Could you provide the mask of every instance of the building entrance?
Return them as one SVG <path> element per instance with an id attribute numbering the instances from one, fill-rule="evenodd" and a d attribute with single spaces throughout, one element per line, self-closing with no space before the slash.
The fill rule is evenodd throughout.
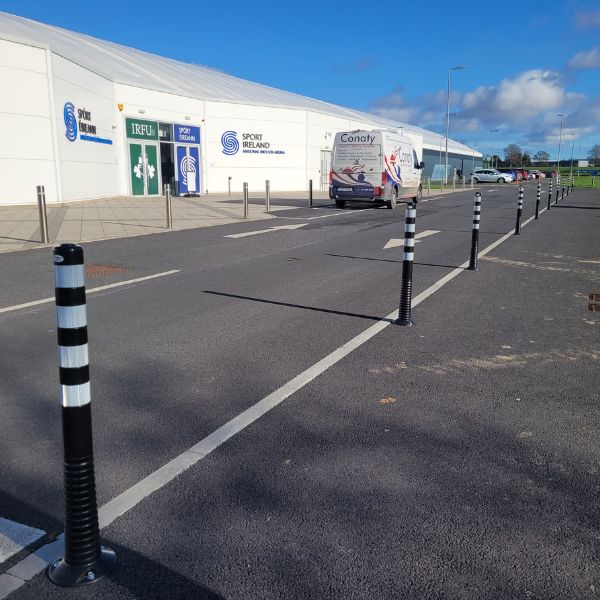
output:
<path id="1" fill-rule="evenodd" d="M 133 195 L 158 195 L 159 191 L 159 176 L 157 154 L 157 147 L 153 144 L 130 143 L 129 147 L 130 161 L 131 190 Z"/>

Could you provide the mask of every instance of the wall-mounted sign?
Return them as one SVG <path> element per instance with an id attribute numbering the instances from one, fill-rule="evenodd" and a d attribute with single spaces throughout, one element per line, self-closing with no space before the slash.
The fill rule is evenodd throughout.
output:
<path id="1" fill-rule="evenodd" d="M 286 152 L 281 149 L 276 149 L 272 148 L 270 143 L 263 133 L 246 132 L 241 134 L 241 146 L 238 137 L 238 133 L 234 131 L 225 131 L 221 137 L 222 153 L 229 156 L 235 155 L 241 147 L 244 154 L 282 155 Z"/>
<path id="2" fill-rule="evenodd" d="M 126 118 L 126 132 L 127 138 L 153 140 L 158 140 L 158 126 L 157 122 L 130 118 Z"/>
<path id="3" fill-rule="evenodd" d="M 179 194 L 194 193 L 200 191 L 200 165 L 198 147 L 193 147 L 177 146 L 177 179 L 179 183 Z"/>
<path id="4" fill-rule="evenodd" d="M 105 138 L 97 137 L 97 127 L 93 124 L 92 119 L 91 112 L 83 108 L 76 108 L 74 104 L 70 102 L 65 102 L 63 109 L 63 116 L 65 127 L 65 136 L 69 142 L 73 142 L 77 140 L 79 134 L 79 140 L 112 145 L 112 140 Z"/>
<path id="5" fill-rule="evenodd" d="M 174 130 L 174 141 L 179 143 L 200 144 L 200 128 L 195 126 L 174 124 L 173 126 Z"/>

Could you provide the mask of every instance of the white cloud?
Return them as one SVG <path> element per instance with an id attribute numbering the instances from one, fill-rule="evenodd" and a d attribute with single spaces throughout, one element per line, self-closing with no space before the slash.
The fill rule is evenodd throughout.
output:
<path id="1" fill-rule="evenodd" d="M 591 11 L 580 11 L 576 13 L 575 18 L 575 22 L 577 26 L 582 29 L 600 27 L 600 10 L 593 10 Z"/>
<path id="2" fill-rule="evenodd" d="M 591 50 L 577 53 L 568 61 L 568 67 L 574 69 L 593 69 L 600 68 L 600 47 L 593 47 Z"/>
<path id="3" fill-rule="evenodd" d="M 475 90 L 464 95 L 462 106 L 464 112 L 463 117 L 472 117 L 487 121 L 502 121 L 506 120 L 512 122 L 527 121 L 544 111 L 555 110 L 563 106 L 567 98 L 567 94 L 561 83 L 560 74 L 550 71 L 538 70 L 526 71 L 512 79 L 503 79 L 497 86 L 481 86 Z"/>
<path id="4" fill-rule="evenodd" d="M 559 72 L 536 69 L 523 72 L 511 78 L 504 78 L 495 85 L 481 86 L 465 93 L 453 92 L 451 102 L 451 111 L 457 113 L 451 122 L 451 137 L 455 139 L 461 135 L 469 137 L 475 143 L 478 133 L 487 140 L 489 129 L 501 128 L 497 140 L 501 145 L 501 136 L 513 142 L 542 147 L 558 143 L 560 123 L 557 113 L 564 113 L 564 136 L 572 133 L 579 138 L 590 135 L 595 130 L 600 119 L 600 98 L 591 102 L 584 94 L 567 91 L 566 81 Z M 371 112 L 395 120 L 406 122 L 439 132 L 445 132 L 446 90 L 412 99 L 406 99 L 403 89 L 397 88 L 388 95 L 374 100 L 371 105 Z M 481 141 L 484 146 L 490 142 Z"/>

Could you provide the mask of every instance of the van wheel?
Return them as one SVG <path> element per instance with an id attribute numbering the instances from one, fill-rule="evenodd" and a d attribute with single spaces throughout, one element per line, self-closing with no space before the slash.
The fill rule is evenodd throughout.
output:
<path id="1" fill-rule="evenodd" d="M 387 207 L 390 209 L 394 210 L 397 204 L 398 198 L 398 192 L 396 188 L 392 189 L 391 198 L 387 203 Z"/>
<path id="2" fill-rule="evenodd" d="M 335 202 L 337 208 L 342 209 L 345 207 L 345 201 L 343 200 L 336 199 Z"/>
<path id="3" fill-rule="evenodd" d="M 417 195 L 411 199 L 416 203 L 417 203 L 419 199 L 421 199 L 423 195 L 423 192 L 422 185 L 420 185 L 417 191 Z"/>

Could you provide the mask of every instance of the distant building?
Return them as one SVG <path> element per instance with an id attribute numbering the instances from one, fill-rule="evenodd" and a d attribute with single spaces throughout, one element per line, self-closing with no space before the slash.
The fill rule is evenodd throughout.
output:
<path id="1" fill-rule="evenodd" d="M 587 160 L 578 160 L 577 162 L 577 166 L 580 167 L 589 167 L 589 161 Z"/>
<path id="2" fill-rule="evenodd" d="M 432 174 L 435 165 L 444 162 L 444 137 L 420 128 L 233 77 L 207 67 L 187 64 L 5 13 L 0 13 L 0 67 L 2 71 L 2 93 L 0 97 L 0 128 L 2 135 L 0 170 L 0 205 L 34 203 L 36 185 L 45 185 L 47 202 L 65 202 L 83 199 L 132 195 L 157 196 L 168 182 L 176 193 L 195 192 L 203 193 L 242 189 L 242 182 L 248 181 L 250 189 L 263 189 L 266 178 L 274 191 L 305 190 L 311 178 L 316 188 L 327 189 L 332 142 L 335 132 L 360 128 L 400 128 L 424 135 L 425 176 Z M 449 148 L 450 173 L 453 168 L 466 173 L 481 165 L 481 153 L 450 139 Z"/>

